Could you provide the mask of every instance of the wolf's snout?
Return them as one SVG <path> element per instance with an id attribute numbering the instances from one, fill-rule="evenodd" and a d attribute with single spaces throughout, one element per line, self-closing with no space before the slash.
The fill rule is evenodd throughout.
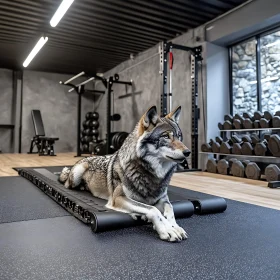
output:
<path id="1" fill-rule="evenodd" d="M 188 149 L 187 149 L 183 151 L 184 156 L 187 157 L 191 154 L 191 151 Z"/>

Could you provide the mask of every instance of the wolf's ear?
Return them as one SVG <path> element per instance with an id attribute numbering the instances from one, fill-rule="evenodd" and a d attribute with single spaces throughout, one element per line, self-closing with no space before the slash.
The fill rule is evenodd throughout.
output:
<path id="1" fill-rule="evenodd" d="M 148 128 L 151 124 L 156 125 L 157 122 L 159 117 L 158 118 L 157 110 L 156 106 L 153 106 L 144 114 L 143 119 L 143 124 L 145 128 Z"/>
<path id="2" fill-rule="evenodd" d="M 177 123 L 179 122 L 179 120 L 181 112 L 181 106 L 178 106 L 175 110 L 171 112 L 167 115 L 166 114 L 166 118 L 168 118 L 172 120 Z"/>
<path id="3" fill-rule="evenodd" d="M 152 106 L 142 117 L 140 121 L 139 131 L 139 135 L 142 135 L 151 125 L 154 126 L 156 125 L 159 119 L 159 115 L 158 117 L 156 106 Z"/>

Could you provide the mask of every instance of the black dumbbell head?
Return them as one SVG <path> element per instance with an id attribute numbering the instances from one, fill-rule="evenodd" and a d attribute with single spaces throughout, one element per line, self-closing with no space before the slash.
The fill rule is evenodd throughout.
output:
<path id="1" fill-rule="evenodd" d="M 266 180 L 270 182 L 271 181 L 280 181 L 280 170 L 278 166 L 274 164 L 271 164 L 266 167 L 265 172 Z"/>
<path id="2" fill-rule="evenodd" d="M 220 153 L 225 154 L 231 154 L 232 152 L 232 148 L 229 143 L 230 142 L 222 142 L 222 144 L 220 146 Z"/>
<path id="3" fill-rule="evenodd" d="M 272 120 L 273 116 L 274 115 L 270 112 L 269 111 L 265 111 L 263 117 L 264 115 L 264 118 L 268 120 Z"/>
<path id="4" fill-rule="evenodd" d="M 233 119 L 232 115 L 228 114 L 224 116 L 224 121 L 227 121 L 232 122 L 233 120 Z"/>
<path id="5" fill-rule="evenodd" d="M 256 180 L 260 180 L 261 176 L 261 170 L 258 165 L 254 162 L 249 162 L 251 163 L 248 163 L 245 169 L 245 173 L 247 178 Z"/>
<path id="6" fill-rule="evenodd" d="M 242 129 L 243 128 L 242 123 L 240 120 L 241 119 L 234 119 L 233 122 L 233 127 L 236 129 Z"/>
<path id="7" fill-rule="evenodd" d="M 248 118 L 245 118 L 243 124 L 244 128 L 249 129 L 250 129 L 254 128 L 254 124 L 252 120 Z"/>
<path id="8" fill-rule="evenodd" d="M 268 142 L 268 147 L 273 156 L 278 157 L 280 157 L 280 137 L 278 135 L 274 134 L 275 135 L 271 135 Z"/>
<path id="9" fill-rule="evenodd" d="M 280 128 L 280 116 L 274 116 L 272 120 L 272 124 L 273 128 Z"/>
<path id="10" fill-rule="evenodd" d="M 222 159 L 218 161 L 217 165 L 217 169 L 218 173 L 224 175 L 228 175 L 229 173 L 229 164 L 227 160 L 226 159 Z"/>
<path id="11" fill-rule="evenodd" d="M 230 121 L 226 120 L 223 125 L 224 130 L 228 130 L 233 129 L 232 123 Z"/>
<path id="12" fill-rule="evenodd" d="M 217 161 L 213 158 L 209 158 L 211 159 L 208 159 L 206 166 L 208 172 L 213 173 L 217 173 Z"/>
<path id="13" fill-rule="evenodd" d="M 263 116 L 261 112 L 260 111 L 256 111 L 255 113 L 254 111 L 254 119 L 256 120 L 260 120 Z"/>
<path id="14" fill-rule="evenodd" d="M 242 162 L 238 160 L 237 160 L 232 163 L 231 172 L 233 176 L 238 177 L 245 177 L 245 168 Z"/>
<path id="15" fill-rule="evenodd" d="M 246 142 L 245 141 L 242 145 L 241 150 L 242 155 L 253 155 L 254 150 L 251 144 L 252 143 Z"/>
<path id="16" fill-rule="evenodd" d="M 241 155 L 242 154 L 241 151 L 241 147 L 240 143 L 233 143 L 232 152 L 232 154 L 236 154 Z"/>

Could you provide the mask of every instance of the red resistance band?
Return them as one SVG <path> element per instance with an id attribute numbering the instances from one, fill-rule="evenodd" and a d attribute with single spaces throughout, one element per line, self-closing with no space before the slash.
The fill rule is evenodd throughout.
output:
<path id="1" fill-rule="evenodd" d="M 173 61 L 174 61 L 173 57 L 173 53 L 171 52 L 169 52 L 169 69 L 172 70 L 173 66 Z"/>

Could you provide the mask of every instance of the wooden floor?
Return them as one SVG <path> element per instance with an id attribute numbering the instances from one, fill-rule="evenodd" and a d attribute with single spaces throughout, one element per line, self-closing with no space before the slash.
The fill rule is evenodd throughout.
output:
<path id="1" fill-rule="evenodd" d="M 280 210 L 280 189 L 271 189 L 267 187 L 267 183 L 263 181 L 259 181 L 220 175 L 203 172 L 194 172 L 190 173 L 178 173 L 174 174 L 171 183 L 172 185 L 197 191 L 239 201 Z M 74 157 L 74 153 L 69 153 L 65 154 L 59 154 L 55 157 L 40 157 L 36 154 L 31 155 L 25 154 L 0 154 L 0 176 L 18 176 L 17 172 L 11 168 L 16 167 L 28 167 L 51 166 L 61 166 L 74 164 L 79 158 Z"/>

